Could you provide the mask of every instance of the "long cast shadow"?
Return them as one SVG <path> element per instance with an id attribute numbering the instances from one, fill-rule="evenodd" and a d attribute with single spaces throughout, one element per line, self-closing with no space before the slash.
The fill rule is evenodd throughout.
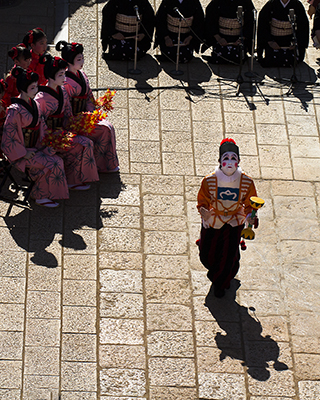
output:
<path id="1" fill-rule="evenodd" d="M 268 368 L 270 368 L 269 363 L 273 362 L 273 368 L 278 371 L 288 370 L 288 366 L 278 360 L 280 351 L 277 342 L 268 335 L 262 337 L 262 325 L 257 317 L 253 318 L 249 313 L 248 308 L 237 303 L 235 299 L 237 290 L 241 284 L 238 280 L 233 280 L 230 288 L 225 296 L 220 299 L 216 298 L 213 293 L 213 287 L 211 287 L 206 297 L 205 304 L 220 327 L 226 333 L 217 332 L 215 339 L 217 346 L 221 351 L 220 356 L 220 362 L 229 357 L 242 361 L 242 365 L 247 367 L 247 372 L 255 379 L 261 381 L 265 381 L 269 379 L 270 375 Z M 250 311 L 255 311 L 254 307 L 250 307 Z"/>
<path id="2" fill-rule="evenodd" d="M 7 209 L 6 215 L 2 216 L 9 230 L 12 237 L 18 246 L 31 254 L 30 259 L 32 263 L 50 268 L 54 268 L 61 265 L 61 247 L 75 250 L 75 252 L 87 249 L 90 246 L 96 246 L 95 242 L 91 244 L 92 236 L 90 232 L 100 230 L 103 226 L 103 219 L 112 218 L 115 213 L 113 206 L 113 211 L 109 212 L 106 208 L 100 209 L 101 198 L 117 198 L 125 186 L 122 182 L 119 173 L 104 175 L 98 184 L 92 184 L 91 190 L 84 192 L 71 192 L 69 199 L 64 201 L 58 209 L 49 209 L 35 205 L 31 203 L 32 210 L 24 207 L 20 213 L 13 209 L 14 205 L 10 204 Z"/>

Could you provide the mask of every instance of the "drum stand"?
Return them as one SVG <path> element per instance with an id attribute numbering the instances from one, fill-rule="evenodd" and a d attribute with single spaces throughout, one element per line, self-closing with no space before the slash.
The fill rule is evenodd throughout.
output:
<path id="1" fill-rule="evenodd" d="M 244 14 L 242 6 L 238 6 L 237 14 L 237 18 L 240 25 L 240 34 L 239 57 L 240 55 L 239 71 L 238 75 L 235 81 L 237 82 L 236 96 L 238 96 L 241 92 L 244 96 L 250 109 L 254 109 L 254 105 L 248 101 L 245 95 L 241 90 L 241 85 L 245 83 L 249 83 L 250 85 L 254 84 L 257 90 L 264 101 L 268 105 L 270 100 L 266 98 L 262 92 L 260 86 L 262 84 L 260 80 L 257 79 L 257 75 L 253 71 L 253 57 L 255 45 L 256 27 L 256 9 L 253 10 L 254 14 L 253 35 L 252 42 L 250 70 L 244 75 L 250 79 L 249 81 L 243 79 L 242 73 L 244 54 L 244 47 L 243 24 L 243 18 Z M 222 79 L 218 79 L 219 82 L 224 80 Z"/>
<path id="2" fill-rule="evenodd" d="M 292 65 L 293 70 L 290 79 L 284 78 L 274 79 L 280 83 L 285 82 L 291 83 L 286 93 L 284 95 L 289 96 L 294 93 L 293 92 L 294 89 L 296 85 L 297 84 L 301 83 L 307 86 L 319 86 L 319 83 L 310 81 L 302 81 L 298 80 L 296 73 L 299 54 L 298 44 L 297 39 L 296 32 L 297 28 L 296 23 L 296 16 L 294 10 L 295 9 L 291 9 L 290 8 L 288 17 L 292 27 L 292 42 L 294 54 L 293 67 Z"/>
<path id="3" fill-rule="evenodd" d="M 263 85 L 262 79 L 258 79 L 257 80 L 258 76 L 257 74 L 253 72 L 253 66 L 255 47 L 256 30 L 257 26 L 257 10 L 253 9 L 254 16 L 253 25 L 252 47 L 251 50 L 250 69 L 245 74 L 246 77 L 250 79 L 250 81 L 251 85 L 255 85 L 256 88 L 262 98 L 266 104 L 267 106 L 269 103 L 269 99 L 267 99 L 261 90 L 260 85 Z M 242 24 L 241 27 L 242 29 Z"/>
<path id="4" fill-rule="evenodd" d="M 181 16 L 179 20 L 178 33 L 178 41 L 177 46 L 176 63 L 176 67 L 174 71 L 173 69 L 170 73 L 175 76 L 183 75 L 184 73 L 183 71 L 179 70 L 179 62 L 180 50 L 180 46 L 181 26 Z"/>
<path id="5" fill-rule="evenodd" d="M 133 69 L 129 69 L 129 71 L 128 71 L 130 74 L 137 75 L 141 74 L 142 71 L 139 69 L 137 69 L 137 54 L 138 38 L 139 26 L 140 16 L 138 19 L 139 14 L 137 14 L 136 21 L 135 41 L 135 46 L 134 63 L 134 67 Z"/>
<path id="6" fill-rule="evenodd" d="M 287 97 L 288 96 L 293 92 L 294 86 L 298 81 L 296 74 L 297 59 L 299 55 L 297 39 L 296 34 L 296 16 L 293 9 L 291 9 L 290 8 L 288 17 L 292 27 L 293 35 L 294 56 L 293 67 L 293 71 L 292 75 L 290 79 L 290 85 L 288 90 L 286 93 Z"/>

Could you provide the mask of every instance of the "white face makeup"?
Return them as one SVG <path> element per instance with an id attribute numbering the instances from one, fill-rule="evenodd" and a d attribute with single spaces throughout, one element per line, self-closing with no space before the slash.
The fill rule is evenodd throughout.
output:
<path id="1" fill-rule="evenodd" d="M 65 70 L 63 69 L 64 70 L 60 70 L 56 73 L 54 83 L 59 86 L 62 86 L 64 84 L 65 80 Z"/>
<path id="2" fill-rule="evenodd" d="M 34 82 L 28 86 L 27 91 L 27 93 L 26 91 L 28 97 L 33 99 L 37 93 L 38 91 L 38 82 Z"/>
<path id="3" fill-rule="evenodd" d="M 221 164 L 221 169 L 224 174 L 228 176 L 230 176 L 234 174 L 237 169 L 239 161 L 238 156 L 233 152 L 227 152 L 222 155 L 220 162 Z"/>
<path id="4" fill-rule="evenodd" d="M 83 68 L 84 62 L 84 57 L 82 53 L 81 53 L 77 55 L 74 59 L 73 65 L 76 70 L 79 70 Z"/>

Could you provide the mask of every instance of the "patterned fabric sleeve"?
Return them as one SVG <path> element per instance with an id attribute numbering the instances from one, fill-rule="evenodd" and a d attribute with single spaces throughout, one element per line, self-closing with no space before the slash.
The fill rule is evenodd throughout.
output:
<path id="1" fill-rule="evenodd" d="M 253 208 L 251 206 L 250 202 L 250 198 L 253 196 L 257 196 L 257 194 L 255 186 L 253 180 L 252 182 L 243 201 L 245 214 L 247 215 L 252 212 Z"/>
<path id="2" fill-rule="evenodd" d="M 212 207 L 211 204 L 211 198 L 210 196 L 208 184 L 206 179 L 205 177 L 202 181 L 200 189 L 198 193 L 198 202 L 197 206 L 198 210 L 199 211 L 202 206 L 208 210 Z"/>
<path id="3" fill-rule="evenodd" d="M 27 151 L 24 144 L 24 139 L 22 130 L 21 117 L 17 109 L 13 107 L 9 107 L 7 113 L 7 117 L 3 129 L 3 133 L 1 147 L 3 152 L 8 158 L 12 162 L 18 160 L 26 155 Z"/>

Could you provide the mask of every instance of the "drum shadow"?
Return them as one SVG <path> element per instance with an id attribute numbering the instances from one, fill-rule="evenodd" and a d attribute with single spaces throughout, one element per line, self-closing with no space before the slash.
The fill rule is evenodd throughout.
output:
<path id="1" fill-rule="evenodd" d="M 25 208 L 21 210 L 13 204 L 9 204 L 3 219 L 13 239 L 18 247 L 30 253 L 30 263 L 50 268 L 61 266 L 62 262 L 62 254 L 81 254 L 84 250 L 91 254 L 96 254 L 97 242 L 95 233 L 103 227 L 103 220 L 109 219 L 114 216 L 114 212 L 105 212 L 106 206 L 102 212 L 100 208 L 102 203 L 101 192 L 104 198 L 116 199 L 125 187 L 122 182 L 119 173 L 104 175 L 99 183 L 92 185 L 90 190 L 83 192 L 71 191 L 69 200 L 60 201 L 60 207 L 53 209 L 38 206 L 31 202 L 31 209 Z"/>
<path id="2" fill-rule="evenodd" d="M 195 56 L 191 61 L 185 64 L 180 64 L 176 65 L 173 61 L 167 60 L 162 56 L 156 56 L 159 60 L 161 69 L 173 79 L 178 81 L 182 84 L 186 84 L 186 88 L 190 90 L 191 94 L 197 96 L 203 95 L 205 91 L 201 84 L 209 82 L 212 76 L 212 69 L 208 67 L 207 63 L 199 56 Z"/>
<path id="3" fill-rule="evenodd" d="M 249 310 L 255 311 L 254 307 L 249 308 L 242 306 L 235 301 L 236 292 L 240 285 L 239 280 L 233 280 L 230 288 L 224 297 L 220 299 L 215 297 L 213 293 L 213 287 L 211 287 L 206 297 L 205 303 L 213 317 L 220 327 L 225 333 L 217 332 L 215 336 L 215 341 L 217 346 L 220 350 L 220 361 L 222 361 L 227 357 L 240 360 L 242 365 L 247 367 L 248 374 L 253 378 L 260 381 L 267 381 L 270 376 L 270 362 L 276 371 L 283 371 L 288 369 L 288 366 L 278 360 L 280 352 L 277 342 L 268 335 L 262 337 L 262 326 L 258 318 L 250 315 Z"/>
<path id="4" fill-rule="evenodd" d="M 161 70 L 161 69 L 156 59 L 149 54 L 147 54 L 137 62 L 136 69 L 134 69 L 134 61 L 126 61 L 108 60 L 104 60 L 108 66 L 109 70 L 115 74 L 124 78 L 135 80 L 134 89 L 140 91 L 138 92 L 146 93 L 150 92 L 158 88 L 154 88 L 152 84 L 148 83 L 148 80 L 151 80 L 157 78 Z M 135 73 L 136 71 L 140 71 L 140 73 Z M 123 89 L 128 89 L 126 88 L 120 88 Z M 110 85 L 112 86 L 112 82 Z"/>
<path id="5" fill-rule="evenodd" d="M 313 102 L 314 97 L 312 92 L 313 88 L 319 86 L 317 82 L 317 76 L 316 71 L 304 62 L 302 62 L 297 65 L 295 72 L 293 68 L 264 68 L 263 70 L 266 76 L 273 82 L 273 86 L 278 85 L 280 91 L 281 90 L 284 101 L 293 103 L 298 100 L 300 104 L 300 108 L 309 113 L 310 104 Z"/>

